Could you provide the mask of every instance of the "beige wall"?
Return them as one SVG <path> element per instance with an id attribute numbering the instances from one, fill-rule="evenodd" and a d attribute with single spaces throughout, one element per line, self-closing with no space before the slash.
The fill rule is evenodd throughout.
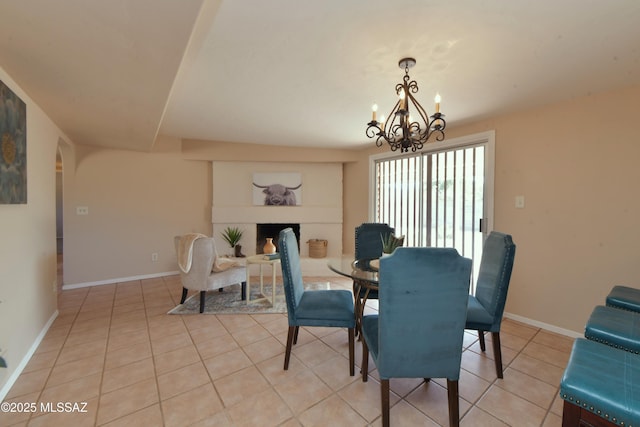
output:
<path id="1" fill-rule="evenodd" d="M 517 253 L 506 310 L 512 315 L 581 334 L 586 321 L 594 306 L 602 303 L 611 286 L 622 283 L 638 287 L 636 266 L 640 231 L 637 221 L 640 211 L 637 185 L 640 180 L 640 139 L 636 122 L 640 112 L 640 86 L 581 98 L 524 112 L 502 116 L 463 127 L 451 128 L 447 133 L 448 139 L 490 130 L 496 130 L 495 183 L 495 229 L 512 234 L 517 245 Z M 367 218 L 367 200 L 362 189 L 368 178 L 368 159 L 364 155 L 360 162 L 345 165 L 344 179 L 345 183 L 344 247 L 346 252 L 352 245 L 351 229 Z M 514 209 L 515 195 L 525 195 L 525 209 Z M 380 149 L 371 149 L 368 154 L 378 153 Z"/>
<path id="2" fill-rule="evenodd" d="M 56 149 L 61 132 L 45 114 L 0 67 L 0 79 L 27 104 L 27 204 L 0 205 L 0 349 L 9 367 L 5 369 L 0 368 L 0 399 L 6 394 L 8 381 L 18 374 L 22 363 L 26 363 L 25 356 L 34 351 L 33 344 L 56 314 L 56 295 L 55 291 L 56 271 L 56 237 L 55 192 L 56 174 L 55 169 Z"/>
<path id="3" fill-rule="evenodd" d="M 211 233 L 211 170 L 210 161 L 184 161 L 180 152 L 180 141 L 165 139 L 157 143 L 154 153 L 147 153 L 80 146 L 75 150 L 75 162 L 68 163 L 63 159 L 65 218 L 64 223 L 64 283 L 67 287 L 158 275 L 177 270 L 172 236 L 189 232 Z M 77 206 L 88 207 L 89 215 L 76 215 Z M 152 253 L 158 253 L 158 261 L 152 261 Z"/>

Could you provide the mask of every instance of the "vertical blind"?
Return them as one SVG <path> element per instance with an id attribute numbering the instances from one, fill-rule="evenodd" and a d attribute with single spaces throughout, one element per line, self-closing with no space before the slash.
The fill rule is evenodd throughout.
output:
<path id="1" fill-rule="evenodd" d="M 461 255 L 474 259 L 474 271 L 479 266 L 483 239 L 480 224 L 484 210 L 483 201 L 484 197 L 485 149 L 483 144 L 437 152 L 420 154 L 408 157 L 377 160 L 375 164 L 375 200 L 374 221 L 386 223 L 395 228 L 397 235 L 405 235 L 405 246 L 455 247 Z"/>

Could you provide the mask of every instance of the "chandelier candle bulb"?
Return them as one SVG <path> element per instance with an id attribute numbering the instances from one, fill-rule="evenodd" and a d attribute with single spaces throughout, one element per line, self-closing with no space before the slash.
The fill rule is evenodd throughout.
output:
<path id="1" fill-rule="evenodd" d="M 435 112 L 438 113 L 440 112 L 440 107 L 441 97 L 439 93 L 437 93 L 434 100 L 435 100 Z"/>
<path id="2" fill-rule="evenodd" d="M 377 104 L 373 104 L 372 109 L 372 121 L 374 122 L 376 121 L 376 117 L 378 106 Z"/>

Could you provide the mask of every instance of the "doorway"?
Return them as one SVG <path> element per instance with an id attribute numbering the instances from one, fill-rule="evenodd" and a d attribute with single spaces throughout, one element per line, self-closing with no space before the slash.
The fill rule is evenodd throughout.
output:
<path id="1" fill-rule="evenodd" d="M 406 155 L 387 153 L 372 157 L 370 166 L 371 184 L 371 198 L 370 217 L 373 222 L 386 223 L 395 228 L 397 236 L 405 235 L 405 246 L 424 247 L 455 247 L 461 255 L 475 260 L 473 278 L 477 277 L 484 239 L 492 227 L 493 218 L 494 133 L 490 132 L 452 140 L 446 143 L 427 145 L 423 152 Z"/>

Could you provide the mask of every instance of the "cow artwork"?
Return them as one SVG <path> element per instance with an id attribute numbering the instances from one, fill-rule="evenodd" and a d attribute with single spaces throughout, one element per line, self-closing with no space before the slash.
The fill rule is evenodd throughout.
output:
<path id="1" fill-rule="evenodd" d="M 254 172 L 252 183 L 253 206 L 298 206 L 302 204 L 302 174 L 298 172 Z"/>
<path id="2" fill-rule="evenodd" d="M 295 194 L 293 190 L 300 188 L 302 184 L 300 184 L 294 187 L 289 187 L 281 184 L 259 185 L 254 182 L 253 185 L 258 188 L 263 188 L 262 192 L 265 194 L 264 205 L 275 206 L 295 206 L 297 203 Z"/>

